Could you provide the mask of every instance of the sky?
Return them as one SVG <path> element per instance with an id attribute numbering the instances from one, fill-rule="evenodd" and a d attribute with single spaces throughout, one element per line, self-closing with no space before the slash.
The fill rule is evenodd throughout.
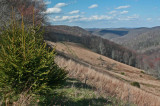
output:
<path id="1" fill-rule="evenodd" d="M 44 13 L 48 14 L 48 21 L 49 22 L 53 25 L 60 25 L 79 26 L 85 28 L 128 28 L 145 27 L 149 27 L 160 26 L 160 0 L 45 0 L 46 6 L 47 4 L 47 9 Z"/>

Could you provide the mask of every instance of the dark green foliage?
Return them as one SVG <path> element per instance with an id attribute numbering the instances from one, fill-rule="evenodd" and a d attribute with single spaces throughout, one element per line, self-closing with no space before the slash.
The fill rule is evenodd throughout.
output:
<path id="1" fill-rule="evenodd" d="M 142 70 L 141 73 L 145 74 L 144 70 L 143 72 Z"/>
<path id="2" fill-rule="evenodd" d="M 123 72 L 121 72 L 121 75 L 125 75 L 125 73 Z"/>
<path id="3" fill-rule="evenodd" d="M 140 84 L 137 82 L 132 82 L 131 85 L 135 86 L 139 88 L 140 88 Z"/>
<path id="4" fill-rule="evenodd" d="M 48 87 L 56 87 L 60 85 L 65 81 L 67 73 L 62 69 L 58 67 L 56 63 L 54 62 L 55 52 L 54 50 L 46 49 L 46 45 L 43 41 L 42 35 L 43 33 L 44 32 L 40 31 L 40 27 L 25 27 L 22 21 L 22 25 L 17 24 L 16 25 L 14 21 L 9 27 L 6 27 L 4 31 L 1 31 L 0 38 L 0 88 L 2 88 L 2 92 L 5 88 L 6 92 L 13 91 L 17 93 L 19 93 L 23 92 L 27 90 L 32 90 L 30 91 L 35 92 Z"/>

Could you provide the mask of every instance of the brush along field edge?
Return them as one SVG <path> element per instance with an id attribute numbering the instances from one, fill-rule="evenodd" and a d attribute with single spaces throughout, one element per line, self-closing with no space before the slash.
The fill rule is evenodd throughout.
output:
<path id="1" fill-rule="evenodd" d="M 67 60 L 62 57 L 58 56 L 57 56 L 55 60 L 58 65 L 63 68 L 67 68 L 65 69 L 68 70 L 69 74 L 68 73 L 69 77 L 71 77 L 76 78 L 80 80 L 80 81 L 87 82 L 87 84 L 88 84 L 95 87 L 99 92 L 108 94 L 112 96 L 115 96 L 127 102 L 131 102 L 138 105 L 139 106 L 160 106 L 160 97 L 154 95 L 144 91 L 119 80 L 108 75 L 103 75 L 102 73 L 98 72 L 95 70 L 77 63 L 72 60 Z"/>

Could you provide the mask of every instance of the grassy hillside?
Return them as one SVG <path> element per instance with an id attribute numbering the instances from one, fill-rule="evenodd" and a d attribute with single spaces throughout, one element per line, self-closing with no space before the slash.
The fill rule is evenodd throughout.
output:
<path id="1" fill-rule="evenodd" d="M 68 106 L 87 106 L 91 105 L 98 106 L 113 106 L 117 105 L 120 106 L 124 106 L 125 104 L 119 100 L 115 99 L 114 97 L 110 97 L 103 94 L 101 94 L 93 87 L 86 84 L 85 83 L 78 80 L 74 78 L 69 78 L 63 87 L 62 87 L 58 89 L 52 90 L 44 97 L 42 96 L 36 98 L 40 100 L 38 104 L 37 102 L 37 105 L 42 106 L 51 106 L 55 105 Z"/>
<path id="2" fill-rule="evenodd" d="M 5 106 L 3 105 L 10 106 L 56 106 L 87 106 L 91 105 L 96 106 L 123 106 L 128 104 L 119 100 L 114 97 L 108 96 L 110 95 L 105 95 L 99 92 L 98 91 L 95 87 L 87 85 L 87 84 L 82 81 L 80 81 L 70 76 L 70 78 L 68 78 L 66 82 L 62 87 L 57 89 L 51 89 L 46 91 L 48 92 L 44 95 L 42 91 L 42 93 L 37 95 L 33 94 L 26 94 L 28 95 L 24 94 L 26 93 L 20 94 L 19 98 L 14 95 L 15 96 L 11 101 L 10 99 L 10 103 L 8 103 L 7 102 L 0 99 L 0 106 Z M 17 101 L 12 104 L 11 103 L 12 101 L 16 101 L 15 100 Z M 128 103 L 132 106 L 135 106 L 131 103 Z M 4 104 L 5 102 L 6 102 L 6 104 Z M 19 100 L 16 100 L 17 99 Z"/>
<path id="3" fill-rule="evenodd" d="M 132 102 L 140 106 L 148 105 L 151 106 L 151 105 L 158 106 L 160 105 L 160 92 L 159 94 L 160 86 L 160 81 L 149 75 L 145 74 L 143 70 L 140 70 L 130 66 L 117 62 L 106 57 L 95 53 L 89 50 L 78 44 L 72 43 L 68 43 L 62 42 L 64 43 L 58 43 L 48 42 L 51 46 L 56 45 L 56 47 L 59 52 L 59 54 L 63 55 L 63 57 L 67 57 L 69 59 L 67 59 L 61 57 L 57 57 L 57 62 L 61 67 L 65 67 L 69 71 L 69 75 L 82 81 L 94 87 L 104 94 L 109 94 L 113 96 L 113 95 L 122 99 L 122 100 Z M 141 86 L 139 88 L 133 86 L 137 86 L 133 83 L 137 83 Z M 69 58 L 73 59 L 71 61 Z"/>
<path id="4" fill-rule="evenodd" d="M 139 55 L 137 54 L 131 50 L 128 49 L 117 44 L 106 39 L 104 39 L 100 37 L 92 35 L 89 36 L 85 34 L 82 35 L 84 36 L 79 36 L 78 34 L 79 32 L 72 31 L 72 27 L 66 26 L 69 29 L 66 32 L 65 29 L 63 27 L 59 26 L 57 26 L 62 28 L 58 28 L 60 29 L 64 29 L 63 31 L 60 31 L 56 29 L 54 29 L 55 26 L 47 28 L 48 32 L 45 37 L 45 40 L 54 41 L 52 42 L 65 41 L 72 42 L 81 44 L 88 48 L 94 52 L 98 53 L 113 59 L 126 64 L 133 66 L 138 67 L 139 63 L 140 63 L 137 57 Z M 68 31 L 74 32 L 75 33 L 70 34 L 69 35 Z M 82 31 L 82 30 L 78 28 L 75 30 L 79 30 Z M 83 33 L 86 33 L 86 31 L 83 31 Z"/>
<path id="5" fill-rule="evenodd" d="M 45 37 L 45 40 L 54 41 L 54 42 L 63 41 L 78 43 L 83 45 L 94 52 L 98 53 L 120 62 L 132 66 L 142 69 L 143 69 L 149 74 L 151 74 L 159 78 L 160 78 L 160 70 L 159 72 L 160 66 L 160 62 L 159 47 L 160 49 L 159 42 L 159 33 L 156 33 L 159 31 L 159 27 L 149 28 L 135 28 L 127 29 L 123 28 L 111 29 L 87 29 L 92 33 L 90 33 L 83 29 L 78 27 L 62 26 L 51 26 L 47 28 L 48 32 Z M 105 34 L 119 34 L 117 38 L 112 39 L 114 42 L 102 38 L 98 36 L 93 35 L 94 33 L 98 33 L 103 34 L 99 36 L 103 36 Z M 135 47 L 138 48 L 136 51 Z M 120 43 L 118 44 L 115 43 Z"/>

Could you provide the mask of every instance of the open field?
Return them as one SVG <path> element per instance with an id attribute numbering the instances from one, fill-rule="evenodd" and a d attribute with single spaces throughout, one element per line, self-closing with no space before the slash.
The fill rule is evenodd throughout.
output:
<path id="1" fill-rule="evenodd" d="M 87 83 L 97 88 L 99 91 L 104 93 L 113 95 L 118 97 L 125 101 L 132 102 L 140 106 L 159 106 L 160 104 L 160 81 L 153 77 L 142 72 L 144 71 L 135 68 L 115 61 L 106 57 L 93 52 L 89 50 L 78 44 L 73 43 L 69 43 L 63 42 L 64 43 L 59 43 L 47 42 L 51 45 L 56 45 L 57 50 L 66 54 L 74 59 L 81 61 L 85 64 L 87 64 L 86 66 L 81 64 L 81 63 L 74 62 L 73 60 L 67 60 L 61 57 L 57 57 L 57 63 L 62 67 L 67 67 L 67 71 L 68 69 L 71 77 L 72 76 L 81 80 L 82 81 L 87 81 Z M 130 84 L 133 82 L 137 82 L 140 84 L 140 88 L 135 87 Z"/>

